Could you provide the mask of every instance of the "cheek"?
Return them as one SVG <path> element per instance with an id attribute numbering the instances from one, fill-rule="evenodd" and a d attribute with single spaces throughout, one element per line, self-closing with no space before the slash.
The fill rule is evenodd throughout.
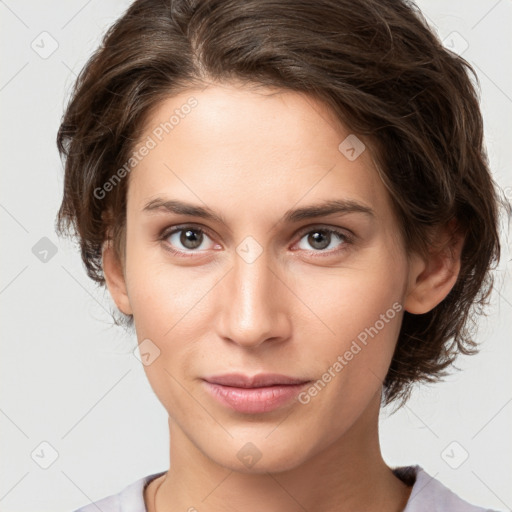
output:
<path id="1" fill-rule="evenodd" d="M 201 279 L 193 270 L 172 266 L 158 250 L 144 250 L 137 248 L 130 253 L 130 258 L 127 262 L 127 286 L 133 313 L 136 332 L 140 344 L 147 339 L 155 346 L 154 350 L 159 356 L 149 365 L 143 367 L 151 386 L 167 410 L 173 410 L 172 406 L 183 394 L 183 390 L 178 383 L 194 375 L 194 370 L 201 362 L 203 356 L 197 341 L 208 337 L 208 329 L 211 329 L 211 322 L 204 322 L 207 312 L 208 297 L 205 298 L 205 291 L 211 288 L 214 283 L 205 278 Z M 179 405 L 179 410 L 190 408 L 190 404 L 186 402 Z"/>
<path id="2" fill-rule="evenodd" d="M 392 325 L 399 308 L 395 304 L 402 305 L 405 275 L 401 270 L 392 267 L 392 262 L 381 259 L 380 264 L 365 265 L 357 268 L 344 268 L 328 276 L 319 276 L 307 287 L 310 291 L 306 296 L 314 312 L 324 322 L 331 332 L 330 337 L 326 328 L 326 337 L 335 340 L 349 340 L 355 338 L 361 332 L 378 322 L 378 326 L 382 328 L 381 315 L 385 316 L 384 321 L 386 326 Z"/>
<path id="3" fill-rule="evenodd" d="M 400 329 L 403 312 L 402 302 L 405 279 L 404 267 L 400 266 L 400 256 L 392 258 L 382 258 L 364 266 L 341 269 L 337 274 L 316 281 L 316 291 L 308 296 L 317 317 L 322 320 L 321 330 L 325 334 L 313 345 L 305 343 L 304 348 L 309 354 L 309 360 L 318 362 L 316 366 L 321 379 L 329 382 L 328 386 L 334 394 L 343 387 L 343 403 L 370 395 L 377 391 L 383 380 L 390 364 Z M 339 396 L 331 395 L 331 400 L 338 400 Z"/>
<path id="4" fill-rule="evenodd" d="M 197 407 L 182 386 L 187 386 L 188 378 L 202 357 L 195 340 L 201 339 L 200 330 L 203 326 L 198 326 L 198 316 L 200 316 L 200 301 L 205 292 L 196 286 L 190 276 L 185 278 L 184 273 L 167 265 L 151 264 L 145 259 L 145 264 L 137 264 L 137 258 L 133 257 L 129 286 L 130 301 L 134 316 L 136 333 L 139 343 L 149 343 L 142 340 L 150 340 L 149 346 L 158 356 L 149 364 L 143 366 L 148 382 L 165 409 L 174 417 L 173 411 L 180 411 L 180 415 L 197 414 Z"/>
<path id="5" fill-rule="evenodd" d="M 338 304 L 334 307 L 330 305 L 328 320 L 335 335 L 330 334 L 319 340 L 314 349 L 311 345 L 303 344 L 307 355 L 303 361 L 309 361 L 316 373 L 315 379 L 298 398 L 303 406 L 302 413 L 306 419 L 319 427 L 326 424 L 331 426 L 330 436 L 336 437 L 339 433 L 347 430 L 367 408 L 373 400 L 379 401 L 377 394 L 381 388 L 389 367 L 400 328 L 403 313 L 400 301 L 393 301 L 397 296 L 386 287 L 379 288 L 371 287 L 365 289 L 366 295 L 361 287 L 350 288 L 346 282 L 345 292 L 359 292 L 350 300 L 342 294 L 337 296 Z"/>
<path id="6" fill-rule="evenodd" d="M 187 297 L 190 291 L 194 290 L 193 280 L 187 279 L 180 269 L 174 268 L 166 261 L 161 249 L 156 246 L 152 247 L 146 247 L 142 237 L 140 242 L 135 241 L 135 233 L 131 237 L 129 231 L 127 239 L 126 281 L 129 298 L 133 313 L 138 336 L 149 337 L 150 334 L 158 338 L 162 338 L 184 314 L 190 299 Z"/>

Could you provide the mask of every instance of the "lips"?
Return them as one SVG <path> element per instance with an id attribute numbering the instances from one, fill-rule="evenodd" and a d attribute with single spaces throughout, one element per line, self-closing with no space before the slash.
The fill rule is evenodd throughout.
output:
<path id="1" fill-rule="evenodd" d="M 241 413 L 252 414 L 270 412 L 291 402 L 310 381 L 304 379 L 278 374 L 261 374 L 253 376 L 249 376 L 242 374 L 224 374 L 203 379 L 205 389 L 209 395 L 222 405 Z"/>
<path id="2" fill-rule="evenodd" d="M 290 377 L 285 375 L 268 373 L 249 376 L 239 373 L 234 373 L 230 374 L 227 374 L 209 377 L 203 379 L 213 384 L 241 388 L 252 388 L 273 386 L 280 385 L 294 385 L 303 384 L 310 381 L 305 379 Z"/>

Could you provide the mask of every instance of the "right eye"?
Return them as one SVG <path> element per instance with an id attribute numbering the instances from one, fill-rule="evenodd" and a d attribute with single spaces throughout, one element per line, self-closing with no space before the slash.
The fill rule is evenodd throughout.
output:
<path id="1" fill-rule="evenodd" d="M 171 229 L 167 229 L 162 235 L 161 239 L 166 242 L 165 248 L 174 254 L 188 256 L 196 252 L 201 252 L 199 249 L 203 246 L 205 241 L 210 238 L 205 232 L 205 231 L 197 227 L 190 225 L 184 225 L 180 226 L 176 226 Z M 213 247 L 203 247 L 203 250 L 207 250 Z"/>

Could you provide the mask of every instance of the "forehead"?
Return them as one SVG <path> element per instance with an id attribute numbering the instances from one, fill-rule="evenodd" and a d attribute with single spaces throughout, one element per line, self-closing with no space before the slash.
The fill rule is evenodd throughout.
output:
<path id="1" fill-rule="evenodd" d="M 263 88 L 256 89 L 233 85 L 217 85 L 199 89 L 191 89 L 161 102 L 147 119 L 135 152 L 144 156 L 138 160 L 129 176 L 128 202 L 140 209 L 152 197 L 168 194 L 195 201 L 200 200 L 212 206 L 225 207 L 231 203 L 241 207 L 248 205 L 267 211 L 309 200 L 341 197 L 368 203 L 377 208 L 385 208 L 389 200 L 374 165 L 371 154 L 362 141 L 341 124 L 325 104 L 308 95 L 291 91 Z"/>

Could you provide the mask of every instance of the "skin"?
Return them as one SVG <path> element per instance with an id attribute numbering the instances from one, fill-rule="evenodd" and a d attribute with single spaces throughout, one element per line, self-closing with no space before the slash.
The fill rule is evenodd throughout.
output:
<path id="1" fill-rule="evenodd" d="M 199 103 L 129 174 L 125 257 L 121 262 L 107 243 L 102 254 L 107 287 L 120 311 L 134 316 L 138 342 L 149 339 L 161 350 L 158 357 L 144 369 L 154 392 L 169 414 L 170 470 L 150 483 L 144 493 L 148 511 L 182 510 L 217 511 L 401 511 L 412 489 L 395 477 L 382 458 L 379 444 L 378 421 L 382 383 L 391 361 L 404 310 L 414 313 L 428 312 L 450 292 L 459 271 L 461 240 L 452 241 L 442 229 L 438 235 L 440 249 L 423 256 L 405 251 L 389 195 L 377 173 L 368 147 L 352 162 L 337 147 L 351 132 L 335 120 L 325 105 L 302 93 L 246 87 L 232 82 L 190 90 L 162 102 L 148 120 L 143 140 L 193 95 Z M 277 410 L 259 414 L 242 414 L 220 404 L 205 391 L 202 377 L 238 371 L 250 375 L 269 371 L 317 381 L 364 329 L 374 325 L 396 302 L 402 308 L 307 405 L 294 400 Z M 284 212 L 331 199 L 351 200 L 372 210 L 372 214 L 351 211 L 292 222 L 282 222 Z M 213 209 L 225 222 L 158 210 L 143 211 L 145 204 L 157 198 L 178 200 Z M 203 239 L 197 249 L 178 233 L 159 239 L 165 228 L 183 225 Z M 236 455 L 250 441 L 262 456 L 251 468 L 244 465 Z M 261 255 L 249 264 L 236 250 L 248 236 L 254 239 L 250 251 L 261 250 Z M 325 228 L 338 229 L 350 239 L 324 233 L 324 249 L 316 245 L 312 235 Z M 165 249 L 170 246 L 186 255 L 178 256 Z"/>

